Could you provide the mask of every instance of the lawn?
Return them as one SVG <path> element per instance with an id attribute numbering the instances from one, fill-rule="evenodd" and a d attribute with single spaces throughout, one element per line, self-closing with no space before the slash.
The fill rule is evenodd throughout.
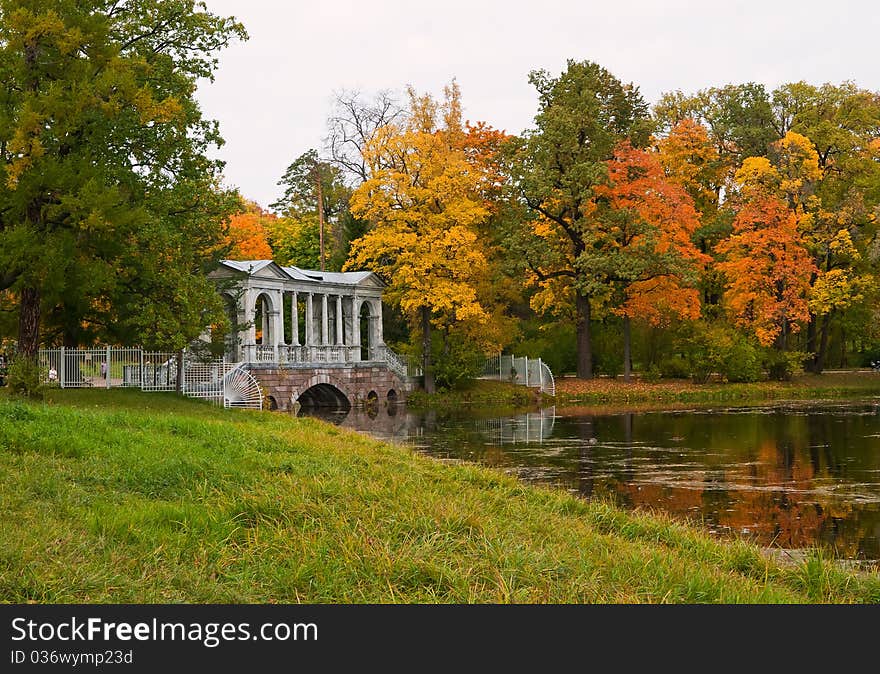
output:
<path id="1" fill-rule="evenodd" d="M 54 603 L 504 603 L 880 603 L 880 575 L 842 568 L 816 552 L 799 563 L 783 563 L 746 542 L 723 542 L 662 516 L 621 511 L 607 503 L 581 500 L 558 490 L 527 485 L 484 467 L 449 464 L 312 419 L 299 419 L 278 413 L 220 409 L 172 395 L 123 390 L 52 391 L 46 403 L 12 401 L 0 393 L 0 518 L 4 539 L 0 551 L 0 601 Z"/>

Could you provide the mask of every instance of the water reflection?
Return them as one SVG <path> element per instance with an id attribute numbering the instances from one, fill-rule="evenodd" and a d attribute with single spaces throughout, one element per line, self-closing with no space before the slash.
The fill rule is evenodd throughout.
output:
<path id="1" fill-rule="evenodd" d="M 379 407 L 332 416 L 333 422 L 391 441 L 407 444 L 440 458 L 476 461 L 511 472 L 526 480 L 556 484 L 584 496 L 609 496 L 625 507 L 652 507 L 700 521 L 712 532 L 742 534 L 763 544 L 797 549 L 821 543 L 847 559 L 880 560 L 880 402 L 871 401 L 818 404 L 790 404 L 761 407 L 593 415 L 575 410 L 546 409 L 506 418 L 480 418 L 479 413 L 415 413 L 402 407 Z"/>

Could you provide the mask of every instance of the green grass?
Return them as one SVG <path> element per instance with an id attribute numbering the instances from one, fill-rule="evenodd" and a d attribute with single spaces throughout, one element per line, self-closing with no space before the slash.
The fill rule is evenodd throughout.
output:
<path id="1" fill-rule="evenodd" d="M 849 571 L 815 553 L 801 564 L 781 564 L 745 542 L 724 543 L 664 517 L 623 512 L 604 502 L 587 502 L 553 489 L 529 486 L 486 468 L 443 463 L 318 421 L 265 412 L 226 411 L 170 395 L 123 391 L 52 391 L 47 404 L 0 399 L 0 514 L 4 541 L 0 548 L 0 601 L 55 603 L 253 603 L 470 602 L 737 603 L 880 602 L 880 576 Z"/>
<path id="2" fill-rule="evenodd" d="M 470 408 L 479 407 L 481 411 L 493 416 L 501 416 L 523 408 L 530 408 L 542 402 L 553 402 L 548 396 L 542 396 L 538 389 L 492 380 L 470 380 L 457 389 L 445 390 L 429 395 L 417 390 L 407 395 L 407 406 L 413 409 L 454 409 L 464 406 Z"/>

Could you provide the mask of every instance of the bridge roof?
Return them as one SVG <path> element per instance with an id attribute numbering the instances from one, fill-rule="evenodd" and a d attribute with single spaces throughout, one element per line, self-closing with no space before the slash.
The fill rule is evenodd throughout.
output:
<path id="1" fill-rule="evenodd" d="M 268 267 L 272 267 L 276 273 L 279 271 L 291 280 L 297 281 L 327 283 L 338 285 L 358 286 L 369 280 L 381 286 L 385 285 L 374 272 L 366 271 L 344 272 L 324 272 L 316 270 L 307 270 L 292 266 L 283 267 L 270 260 L 221 260 L 221 264 L 226 267 L 252 276 L 257 274 Z"/>

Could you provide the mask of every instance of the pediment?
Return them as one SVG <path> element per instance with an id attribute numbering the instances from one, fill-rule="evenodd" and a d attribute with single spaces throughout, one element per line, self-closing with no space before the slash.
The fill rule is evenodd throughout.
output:
<path id="1" fill-rule="evenodd" d="M 357 283 L 357 286 L 361 288 L 372 289 L 376 289 L 380 290 L 385 288 L 386 284 L 374 273 L 369 273 L 371 274 Z"/>
<path id="2" fill-rule="evenodd" d="M 273 262 L 261 268 L 254 270 L 250 275 L 251 277 L 256 278 L 278 280 L 290 280 L 290 278 L 276 263 Z"/>
<path id="3" fill-rule="evenodd" d="M 242 261 L 234 260 L 222 260 L 220 269 L 213 274 L 218 275 L 225 275 L 222 270 L 227 270 L 231 272 L 235 275 L 244 275 L 253 278 L 272 280 L 280 280 L 285 281 L 290 280 L 290 276 L 278 265 L 274 261 L 268 260 L 246 260 Z"/>

